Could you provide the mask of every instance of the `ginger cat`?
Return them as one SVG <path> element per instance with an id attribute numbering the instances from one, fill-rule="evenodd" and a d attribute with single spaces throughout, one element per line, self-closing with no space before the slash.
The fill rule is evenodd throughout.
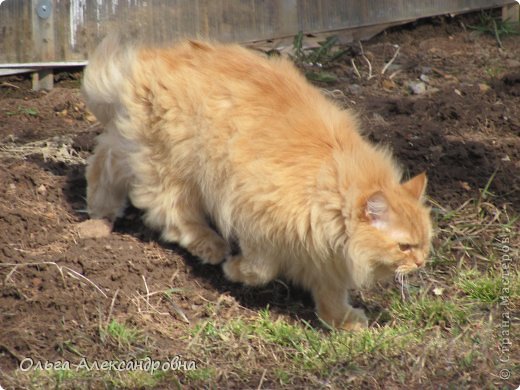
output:
<path id="1" fill-rule="evenodd" d="M 368 326 L 365 314 L 349 304 L 348 290 L 362 288 L 377 280 L 412 271 L 424 265 L 431 241 L 431 225 L 428 207 L 422 205 L 427 176 L 421 174 L 401 184 L 402 173 L 387 149 L 372 145 L 360 136 L 356 118 L 327 99 L 305 79 L 290 61 L 280 58 L 268 59 L 239 46 L 187 41 L 170 48 L 151 48 L 121 43 L 118 37 L 104 40 L 91 57 L 84 76 L 83 90 L 88 106 L 105 128 L 87 168 L 87 202 L 91 217 L 113 220 L 122 214 L 127 198 L 137 207 L 145 210 L 145 223 L 161 232 L 164 240 L 180 244 L 208 264 L 223 264 L 224 273 L 230 280 L 251 285 L 261 285 L 282 276 L 312 291 L 319 317 L 333 326 L 352 330 Z M 239 243 L 241 254 L 231 255 L 229 243 L 233 239 Z M 218 232 L 211 228 L 208 220 L 217 227 Z"/>

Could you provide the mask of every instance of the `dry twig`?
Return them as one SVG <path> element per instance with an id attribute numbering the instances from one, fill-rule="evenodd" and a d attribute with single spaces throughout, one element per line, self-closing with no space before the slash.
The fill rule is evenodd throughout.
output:
<path id="1" fill-rule="evenodd" d="M 400 50 L 400 48 L 398 45 L 394 45 L 395 48 L 396 46 L 396 50 L 393 56 L 387 64 L 386 63 L 381 72 L 382 76 L 391 65 L 394 62 L 398 55 Z M 395 76 L 396 72 L 394 72 L 391 77 Z"/>
<path id="2" fill-rule="evenodd" d="M 14 269 L 10 271 L 5 280 L 8 281 L 8 280 L 16 268 L 22 266 L 32 266 L 51 265 L 56 266 L 61 275 L 63 282 L 65 283 L 64 275 L 63 270 L 66 270 L 68 275 L 73 278 L 79 280 L 83 280 L 92 286 L 106 298 L 107 296 L 102 289 L 93 282 L 88 278 L 76 271 L 66 266 L 60 266 L 55 262 L 46 261 L 42 262 L 20 263 L 0 263 L 0 266 L 7 267 L 14 267 Z"/>
<path id="3" fill-rule="evenodd" d="M 360 80 L 362 77 L 360 73 L 355 64 L 355 62 L 353 58 L 352 57 L 351 62 L 352 66 L 356 75 Z"/>

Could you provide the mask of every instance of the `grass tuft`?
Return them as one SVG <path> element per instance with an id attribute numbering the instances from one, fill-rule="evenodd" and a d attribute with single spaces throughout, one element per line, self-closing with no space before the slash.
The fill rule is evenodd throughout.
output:
<path id="1" fill-rule="evenodd" d="M 506 36 L 516 35 L 520 35 L 520 27 L 519 23 L 514 23 L 507 20 L 502 20 L 501 17 L 496 17 L 488 12 L 482 11 L 480 15 L 480 21 L 478 25 L 472 25 L 468 26 L 468 27 L 481 33 L 490 35 L 494 36 L 500 48 L 503 48 L 502 42 L 502 38 Z"/>
<path id="2" fill-rule="evenodd" d="M 292 58 L 295 63 L 306 68 L 305 75 L 309 80 L 330 83 L 336 82 L 338 79 L 336 75 L 331 72 L 322 69 L 347 54 L 350 49 L 337 49 L 338 43 L 338 36 L 329 36 L 323 41 L 319 41 L 317 47 L 304 48 L 304 35 L 301 30 L 295 37 L 293 41 L 293 53 Z"/>
<path id="3" fill-rule="evenodd" d="M 461 271 L 455 281 L 455 285 L 461 290 L 470 298 L 479 302 L 492 304 L 498 302 L 502 293 L 502 279 L 500 275 L 491 273 L 487 274 L 481 274 L 477 269 L 469 269 L 471 270 Z"/>
<path id="4" fill-rule="evenodd" d="M 19 105 L 16 111 L 9 111 L 5 113 L 8 116 L 18 116 L 16 115 L 25 116 L 29 116 L 36 117 L 39 115 L 39 111 L 35 108 L 30 107 L 26 108 L 20 106 Z"/>
<path id="5" fill-rule="evenodd" d="M 100 334 L 102 341 L 107 342 L 113 342 L 118 345 L 119 348 L 128 348 L 133 345 L 139 342 L 142 337 L 141 331 L 136 328 L 121 323 L 114 319 L 105 327 L 100 330 Z"/>
<path id="6" fill-rule="evenodd" d="M 401 298 L 396 296 L 390 307 L 390 312 L 395 319 L 406 322 L 410 321 L 417 326 L 424 327 L 432 327 L 438 325 L 445 327 L 461 327 L 468 322 L 468 313 L 459 302 L 446 301 L 440 297 L 431 297 L 423 296 L 414 298 L 410 301 L 402 301 Z"/>

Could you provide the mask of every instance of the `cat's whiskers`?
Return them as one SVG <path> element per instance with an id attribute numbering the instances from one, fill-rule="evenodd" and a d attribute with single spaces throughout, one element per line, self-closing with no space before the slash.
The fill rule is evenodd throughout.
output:
<path id="1" fill-rule="evenodd" d="M 395 281 L 400 284 L 401 296 L 403 301 L 407 300 L 406 299 L 405 288 L 408 293 L 408 278 L 407 273 L 409 270 L 405 267 L 399 267 L 396 271 L 395 277 Z"/>

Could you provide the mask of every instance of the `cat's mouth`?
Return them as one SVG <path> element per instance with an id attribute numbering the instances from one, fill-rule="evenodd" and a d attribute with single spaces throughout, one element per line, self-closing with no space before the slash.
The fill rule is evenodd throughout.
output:
<path id="1" fill-rule="evenodd" d="M 419 268 L 417 265 L 411 265 L 405 264 L 407 265 L 402 265 L 397 268 L 395 272 L 395 280 L 400 286 L 401 291 L 401 295 L 404 301 L 406 295 L 404 290 L 408 291 L 408 274 Z"/>
<path id="2" fill-rule="evenodd" d="M 395 281 L 401 285 L 401 289 L 403 290 L 408 283 L 408 274 L 418 269 L 418 265 L 411 265 L 405 264 L 407 265 L 402 265 L 400 266 L 396 269 L 394 277 L 395 277 Z"/>
<path id="3" fill-rule="evenodd" d="M 389 265 L 380 265 L 375 267 L 373 271 L 374 275 L 374 279 L 379 280 L 389 279 L 393 277 L 397 280 L 404 280 L 407 275 L 415 271 L 420 267 L 414 264 L 413 265 L 407 264 L 403 264 L 396 267 Z"/>
<path id="4" fill-rule="evenodd" d="M 419 268 L 418 266 L 414 264 L 414 265 L 405 264 L 405 265 L 399 265 L 395 271 L 396 277 L 399 277 L 399 275 L 406 275 L 418 269 Z"/>

